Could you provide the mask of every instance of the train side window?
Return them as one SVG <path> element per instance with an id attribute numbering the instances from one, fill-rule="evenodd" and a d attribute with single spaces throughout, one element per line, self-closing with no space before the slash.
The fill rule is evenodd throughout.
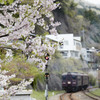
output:
<path id="1" fill-rule="evenodd" d="M 78 80 L 81 80 L 81 78 L 82 77 L 78 76 Z"/>

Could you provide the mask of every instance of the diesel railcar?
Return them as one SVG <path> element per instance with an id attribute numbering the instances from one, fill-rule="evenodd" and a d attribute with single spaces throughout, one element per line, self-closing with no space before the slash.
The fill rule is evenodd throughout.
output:
<path id="1" fill-rule="evenodd" d="M 88 87 L 89 83 L 89 79 L 88 75 L 80 73 L 73 72 L 69 72 L 67 73 L 63 73 L 62 76 L 62 87 L 65 91 L 69 92 L 76 91 L 80 90 L 85 89 Z"/>

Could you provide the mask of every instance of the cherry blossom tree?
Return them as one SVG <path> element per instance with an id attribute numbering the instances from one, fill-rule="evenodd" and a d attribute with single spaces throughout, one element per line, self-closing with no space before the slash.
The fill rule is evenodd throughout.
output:
<path id="1" fill-rule="evenodd" d="M 35 34 L 35 29 L 36 25 L 40 26 L 45 30 L 50 32 L 50 34 L 58 35 L 56 28 L 56 27 L 61 24 L 58 22 L 54 22 L 54 20 L 53 15 L 51 11 L 52 11 L 58 7 L 60 5 L 58 4 L 53 2 L 56 0 L 34 0 L 34 3 L 31 5 L 20 5 L 21 1 L 20 0 L 16 0 L 16 1 L 9 5 L 5 5 L 1 7 L 0 8 L 1 13 L 0 14 L 0 34 L 0 42 L 3 46 L 6 44 L 6 46 L 9 41 L 19 40 L 17 39 L 21 38 L 25 41 L 21 42 L 16 42 L 16 45 L 12 45 L 12 48 L 19 49 L 21 49 L 25 55 L 29 55 L 31 52 L 31 58 L 35 59 L 33 60 L 40 63 L 36 66 L 43 70 L 45 69 L 45 65 L 46 61 L 42 62 L 44 61 L 41 59 L 39 59 L 47 53 L 49 53 L 51 56 L 54 52 L 54 49 L 55 45 L 50 46 L 52 45 L 50 43 L 46 43 L 46 40 L 42 41 L 43 37 L 41 36 L 36 36 L 35 38 L 31 38 L 33 37 L 28 35 L 31 34 Z M 45 19 L 46 17 L 49 21 L 49 23 L 48 24 Z M 35 56 L 38 55 L 38 57 Z M 45 43 L 42 43 L 43 42 Z"/>
<path id="2" fill-rule="evenodd" d="M 15 74 L 11 75 L 7 75 L 8 71 L 4 70 L 2 72 L 1 68 L 1 64 L 0 67 L 0 88 L 4 88 L 7 90 L 5 91 L 0 92 L 0 99 L 5 100 L 9 100 L 11 95 L 13 95 L 18 92 L 24 89 L 25 89 L 25 87 L 31 83 L 32 83 L 33 79 L 34 78 L 30 78 L 27 82 L 24 78 L 18 85 L 12 85 L 9 87 L 10 83 L 11 84 L 10 79 L 15 77 Z"/>
<path id="3" fill-rule="evenodd" d="M 51 43 L 45 39 L 45 37 L 41 35 L 35 34 L 36 32 L 35 28 L 37 27 L 35 26 L 39 26 L 44 30 L 50 33 L 51 34 L 57 35 L 58 34 L 56 28 L 56 27 L 60 25 L 60 23 L 59 22 L 55 22 L 54 19 L 52 12 L 54 10 L 60 5 L 59 3 L 55 3 L 56 0 L 34 0 L 33 4 L 29 5 L 30 4 L 21 4 L 21 0 L 10 0 L 12 1 L 6 0 L 1 0 L 0 11 L 0 44 L 2 48 L 4 48 L 8 47 L 9 42 L 11 42 L 10 48 L 13 50 L 14 49 L 19 50 L 19 48 L 26 57 L 27 55 L 27 60 L 31 62 L 33 62 L 34 61 L 37 67 L 43 71 L 45 70 L 45 64 L 47 64 L 47 62 L 44 58 L 45 55 L 49 54 L 50 56 L 54 54 L 56 46 L 56 44 L 51 45 Z M 22 83 L 24 84 L 26 82 L 21 82 L 18 86 L 13 86 L 8 89 L 7 91 L 11 90 L 12 89 L 14 91 L 18 90 L 18 87 L 19 85 L 22 86 Z M 5 76 L 3 77 L 7 77 L 7 80 L 5 80 L 5 84 L 9 84 L 9 80 L 8 76 L 3 75 Z M 10 93 L 10 95 L 14 93 L 16 92 L 14 92 L 7 92 L 8 94 Z M 1 70 L 0 75 L 2 75 L 2 71 Z M 1 76 L 0 79 L 1 81 Z M 8 5 L 7 3 L 8 1 Z M 28 83 L 27 81 L 26 83 Z M 26 86 L 25 84 L 24 86 Z M 20 40 L 22 41 L 19 41 Z"/>

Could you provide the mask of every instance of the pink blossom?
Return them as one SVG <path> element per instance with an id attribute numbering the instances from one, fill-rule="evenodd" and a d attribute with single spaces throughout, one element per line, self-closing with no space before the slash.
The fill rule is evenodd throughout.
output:
<path id="1" fill-rule="evenodd" d="M 54 10 L 60 5 L 53 2 L 57 0 L 34 0 L 34 2 L 32 6 L 28 5 L 18 5 L 22 1 L 18 0 L 16 0 L 10 5 L 6 5 L 2 7 L 0 7 L 0 10 L 3 11 L 4 14 L 0 13 L 0 23 L 4 25 L 4 29 L 3 27 L 0 27 L 0 36 L 5 35 L 9 35 L 5 38 L 0 38 L 0 44 L 4 46 L 5 45 L 9 45 L 9 41 L 13 41 L 17 40 L 23 36 L 23 37 L 27 37 L 23 42 L 21 41 L 14 42 L 14 45 L 12 42 L 12 48 L 19 49 L 21 49 L 22 50 L 24 54 L 32 54 L 28 57 L 28 61 L 32 62 L 33 61 L 39 69 L 45 70 L 45 65 L 46 65 L 48 61 L 47 61 L 41 58 L 43 58 L 45 54 L 49 53 L 50 57 L 54 54 L 55 50 L 55 44 L 51 45 L 51 43 L 46 41 L 44 36 L 37 36 L 34 38 L 29 37 L 30 33 L 33 32 L 35 33 L 35 29 L 36 25 L 38 25 L 42 27 L 44 29 L 50 31 L 50 34 L 58 35 L 56 28 L 56 27 L 61 24 L 58 22 L 54 22 L 53 13 L 52 15 L 52 10 Z M 2 98 L 5 100 L 7 100 L 7 97 L 8 99 L 10 95 L 14 94 L 20 90 L 25 89 L 25 87 L 33 81 L 33 79 L 31 79 L 28 81 L 24 80 L 19 84 L 16 86 L 14 85 L 9 88 L 8 87 L 9 83 L 10 85 L 10 78 L 15 77 L 15 75 L 8 76 L 6 75 L 6 71 L 1 71 L 1 68 L 0 70 L 0 86 L 3 87 L 7 87 L 8 89 L 2 94 Z M 50 21 L 50 22 L 48 25 L 43 16 L 47 17 Z M 12 11 L 10 14 L 8 11 L 7 11 L 8 9 Z M 18 16 L 18 18 L 15 17 L 16 13 Z M 9 59 L 5 61 L 11 61 L 11 59 Z M 51 26 L 54 28 L 50 29 L 50 27 Z"/>

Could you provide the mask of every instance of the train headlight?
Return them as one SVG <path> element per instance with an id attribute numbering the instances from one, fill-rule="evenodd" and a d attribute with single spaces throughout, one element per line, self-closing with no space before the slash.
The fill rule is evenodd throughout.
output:
<path id="1" fill-rule="evenodd" d="M 71 84 L 70 80 L 69 82 L 68 80 L 68 84 Z"/>

